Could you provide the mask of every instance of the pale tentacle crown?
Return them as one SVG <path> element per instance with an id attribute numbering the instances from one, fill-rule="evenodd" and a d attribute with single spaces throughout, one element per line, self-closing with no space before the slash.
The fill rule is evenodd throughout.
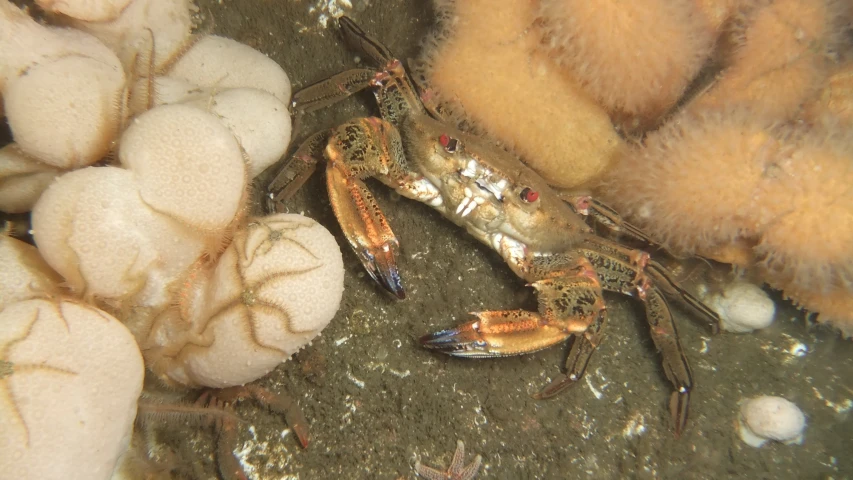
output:
<path id="1" fill-rule="evenodd" d="M 662 355 L 664 372 L 675 389 L 669 402 L 676 435 L 685 427 L 693 380 L 689 364 L 681 346 L 665 295 L 682 303 L 717 326 L 718 316 L 672 281 L 666 270 L 643 251 L 632 249 L 593 233 L 583 216 L 617 234 L 645 241 L 645 236 L 633 226 L 621 221 L 616 213 L 586 197 L 575 197 L 567 204 L 545 181 L 511 154 L 478 137 L 464 133 L 442 119 L 438 110 L 425 106 L 400 61 L 393 58 L 388 49 L 361 30 L 351 19 L 341 16 L 339 23 L 344 39 L 355 50 L 378 66 L 378 70 L 352 69 L 307 87 L 294 96 L 293 108 L 301 115 L 330 105 L 361 90 L 372 88 L 382 116 L 355 119 L 331 130 L 312 134 L 286 162 L 268 187 L 273 205 L 289 197 L 313 172 L 320 158 L 326 161 L 327 186 L 335 214 L 350 245 L 374 280 L 401 300 L 406 295 L 396 264 L 398 241 L 363 179 L 374 177 L 403 196 L 426 203 L 499 253 L 517 275 L 537 290 L 538 311 L 514 310 L 477 312 L 474 319 L 455 328 L 424 336 L 420 341 L 425 347 L 459 357 L 496 357 L 530 353 L 567 340 L 571 342 L 564 372 L 537 394 L 538 399 L 552 396 L 581 379 L 591 355 L 602 340 L 607 313 L 601 290 L 617 292 L 642 300 L 654 343 Z"/>

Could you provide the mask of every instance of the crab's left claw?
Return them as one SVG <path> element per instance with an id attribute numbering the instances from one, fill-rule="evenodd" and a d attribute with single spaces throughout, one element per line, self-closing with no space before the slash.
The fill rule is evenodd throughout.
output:
<path id="1" fill-rule="evenodd" d="M 539 312 L 520 310 L 490 311 L 473 313 L 477 318 L 456 328 L 423 336 L 419 341 L 423 346 L 449 355 L 465 357 L 492 357 L 517 355 L 538 351 L 564 341 L 573 335 L 581 334 L 603 321 L 606 311 L 603 301 L 601 287 L 597 276 L 586 258 L 579 256 L 566 261 L 571 265 L 561 275 L 542 279 L 531 284 L 539 292 Z"/>
<path id="2" fill-rule="evenodd" d="M 562 326 L 551 324 L 537 313 L 523 310 L 512 310 L 508 311 L 490 311 L 473 313 L 478 318 L 455 328 L 425 335 L 418 340 L 424 347 L 454 356 L 478 358 L 518 355 L 538 351 L 564 341 L 573 333 Z"/>

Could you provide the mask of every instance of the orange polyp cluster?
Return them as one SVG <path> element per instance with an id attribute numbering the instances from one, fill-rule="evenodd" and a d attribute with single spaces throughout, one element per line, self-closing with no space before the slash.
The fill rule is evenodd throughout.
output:
<path id="1" fill-rule="evenodd" d="M 823 84 L 829 71 L 831 44 L 834 38 L 831 19 L 838 13 L 827 0 L 778 0 L 765 6 L 754 8 L 744 14 L 737 31 L 733 35 L 736 44 L 725 68 L 711 88 L 695 99 L 689 108 L 696 109 L 741 105 L 780 120 L 787 120 L 795 118 L 803 104 L 815 95 Z"/>
<path id="2" fill-rule="evenodd" d="M 452 115 L 454 120 L 475 125 L 476 129 L 511 147 L 535 170 L 555 185 L 565 188 L 577 187 L 600 175 L 624 147 L 604 110 L 569 76 L 552 63 L 546 54 L 537 50 L 541 38 L 535 30 L 535 13 L 529 2 L 501 2 L 499 7 L 489 0 L 467 0 L 451 4 L 442 2 L 440 17 L 446 20 L 435 37 L 427 40 L 421 64 L 430 91 Z"/>
<path id="3" fill-rule="evenodd" d="M 537 13 L 544 27 L 543 44 L 557 63 L 563 67 L 613 115 L 633 119 L 639 124 L 652 124 L 675 104 L 699 71 L 712 50 L 717 32 L 693 0 L 642 0 L 627 2 L 608 0 L 593 2 L 581 0 L 541 0 Z"/>

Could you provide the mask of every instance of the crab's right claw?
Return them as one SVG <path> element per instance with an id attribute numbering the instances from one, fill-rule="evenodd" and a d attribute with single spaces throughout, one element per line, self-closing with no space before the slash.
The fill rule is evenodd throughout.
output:
<path id="1" fill-rule="evenodd" d="M 490 311 L 473 313 L 478 318 L 457 327 L 422 336 L 419 341 L 424 347 L 454 356 L 475 358 L 508 356 L 524 354 L 541 350 L 566 340 L 572 334 L 564 328 L 550 324 L 537 313 L 523 310 L 510 310 L 508 311 Z"/>
<path id="2" fill-rule="evenodd" d="M 396 258 L 399 242 L 388 224 L 375 199 L 364 183 L 349 172 L 344 163 L 335 161 L 334 155 L 329 160 L 327 171 L 327 185 L 333 210 L 350 245 L 371 277 L 385 289 L 399 299 L 405 298 L 405 292 L 397 267 Z"/>
<path id="3" fill-rule="evenodd" d="M 353 246 L 359 258 L 373 280 L 380 284 L 383 288 L 399 299 L 404 299 L 406 295 L 399 274 L 396 263 L 396 254 L 398 246 L 395 238 L 393 241 L 384 242 L 377 246 L 359 245 L 358 247 Z"/>

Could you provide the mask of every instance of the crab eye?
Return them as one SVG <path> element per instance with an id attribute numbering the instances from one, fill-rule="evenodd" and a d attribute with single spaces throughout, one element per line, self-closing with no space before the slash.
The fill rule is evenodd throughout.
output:
<path id="1" fill-rule="evenodd" d="M 520 198 L 524 201 L 528 203 L 532 203 L 536 201 L 539 197 L 539 193 L 526 186 L 520 193 Z"/>
<path id="2" fill-rule="evenodd" d="M 451 137 L 443 133 L 439 138 L 439 142 L 445 149 L 449 153 L 453 153 L 458 150 L 459 142 L 456 138 Z"/>

